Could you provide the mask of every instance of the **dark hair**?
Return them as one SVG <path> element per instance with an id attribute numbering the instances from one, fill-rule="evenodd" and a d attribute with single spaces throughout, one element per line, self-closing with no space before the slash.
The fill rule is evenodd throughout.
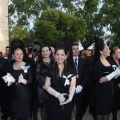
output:
<path id="1" fill-rule="evenodd" d="M 95 37 L 95 47 L 94 60 L 96 61 L 100 56 L 100 51 L 103 51 L 105 43 L 104 45 L 104 43 L 102 39 L 97 37 Z"/>
<path id="2" fill-rule="evenodd" d="M 10 46 L 6 46 L 6 48 L 10 48 Z"/>
<path id="3" fill-rule="evenodd" d="M 14 48 L 14 49 L 12 53 L 13 55 L 15 51 L 19 49 L 23 51 L 21 48 L 22 47 L 18 47 Z M 24 52 L 23 53 L 24 55 Z"/>
<path id="4" fill-rule="evenodd" d="M 24 55 L 24 59 L 26 59 L 27 56 L 25 48 L 23 41 L 19 40 L 20 39 L 16 39 L 14 40 L 10 43 L 11 51 L 12 55 L 16 49 L 21 49 L 22 50 Z"/>
<path id="5" fill-rule="evenodd" d="M 19 48 L 24 51 L 22 52 L 25 53 L 25 47 L 23 41 L 16 39 L 17 40 L 13 40 L 10 44 L 12 54 L 13 54 L 15 49 Z"/>
<path id="6" fill-rule="evenodd" d="M 64 62 L 64 70 L 66 75 L 70 73 L 70 69 L 68 64 L 66 59 Z M 54 62 L 53 66 L 50 73 L 53 74 L 56 70 L 58 66 L 57 67 L 57 62 Z M 55 55 L 58 50 L 63 50 L 66 56 L 67 54 L 67 50 L 65 48 L 61 47 L 55 49 L 55 53 L 54 53 Z"/>
<path id="7" fill-rule="evenodd" d="M 2 52 L 0 50 L 0 58 L 2 56 Z"/>
<path id="8" fill-rule="evenodd" d="M 70 48 L 69 51 L 69 57 L 72 61 L 73 55 L 72 47 L 74 46 L 78 46 L 78 44 L 77 43 L 73 43 Z M 79 55 L 80 57 L 80 54 Z"/>
<path id="9" fill-rule="evenodd" d="M 39 57 L 40 60 L 42 58 L 41 51 L 42 53 L 42 48 L 47 47 L 48 47 L 49 51 L 51 51 L 50 58 L 51 60 L 53 57 L 52 51 L 50 46 L 45 44 L 44 46 L 43 44 L 40 48 L 40 52 Z"/>
<path id="10" fill-rule="evenodd" d="M 54 53 L 55 55 L 58 50 L 63 50 L 66 56 L 67 54 L 67 50 L 63 47 L 57 47 L 59 48 L 55 48 L 55 51 Z"/>
<path id="11" fill-rule="evenodd" d="M 77 43 L 73 43 L 72 46 L 78 46 L 78 44 Z"/>

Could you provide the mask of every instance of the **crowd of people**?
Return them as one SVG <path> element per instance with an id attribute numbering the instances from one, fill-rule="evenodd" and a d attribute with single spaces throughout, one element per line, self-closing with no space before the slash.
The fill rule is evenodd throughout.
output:
<path id="1" fill-rule="evenodd" d="M 92 51 L 79 51 L 78 43 L 73 43 L 69 49 L 69 51 L 63 46 L 52 48 L 48 45 L 42 45 L 39 51 L 35 51 L 34 53 L 29 53 L 28 47 L 25 47 L 23 42 L 19 40 L 13 40 L 10 45 L 5 48 L 7 52 L 1 53 L 0 60 L 0 96 L 1 120 L 7 120 L 8 118 L 12 120 L 38 120 L 38 107 L 40 110 L 41 120 L 71 120 L 71 117 L 74 106 L 75 108 L 75 120 L 82 120 L 87 108 L 89 107 L 89 113 L 93 116 L 93 120 L 109 120 L 110 113 L 112 112 L 113 120 L 117 120 L 117 112 L 120 108 L 120 47 L 110 47 L 100 38 L 95 38 L 95 45 Z"/>

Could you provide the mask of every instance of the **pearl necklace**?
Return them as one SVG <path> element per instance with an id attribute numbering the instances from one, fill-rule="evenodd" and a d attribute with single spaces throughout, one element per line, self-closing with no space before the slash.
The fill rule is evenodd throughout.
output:
<path id="1" fill-rule="evenodd" d="M 49 62 L 45 62 L 43 61 L 45 65 L 46 63 L 46 65 L 50 64 L 50 60 Z"/>

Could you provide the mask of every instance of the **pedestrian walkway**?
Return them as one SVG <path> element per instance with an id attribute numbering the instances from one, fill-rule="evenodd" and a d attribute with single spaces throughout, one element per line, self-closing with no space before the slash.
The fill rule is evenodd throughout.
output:
<path id="1" fill-rule="evenodd" d="M 93 118 L 89 113 L 87 108 L 85 115 L 84 115 L 82 120 L 93 120 Z M 74 108 L 72 115 L 72 120 L 75 120 L 75 110 Z M 40 110 L 38 113 L 38 120 L 42 120 L 40 116 Z M 120 110 L 118 113 L 118 120 L 120 120 Z M 112 115 L 110 115 L 109 120 L 112 120 Z"/>
<path id="2" fill-rule="evenodd" d="M 85 115 L 84 115 L 82 120 L 93 120 L 92 116 L 89 114 L 88 110 L 87 108 Z M 72 120 L 75 120 L 75 110 L 73 110 L 72 116 Z M 40 109 L 38 112 L 38 120 L 42 120 L 40 116 Z M 120 111 L 118 111 L 118 120 L 120 120 Z M 110 115 L 109 120 L 112 120 L 112 115 Z M 0 118 L 0 120 L 1 120 L 1 119 Z"/>
<path id="3" fill-rule="evenodd" d="M 85 115 L 84 115 L 82 120 L 93 120 L 93 118 L 89 113 L 87 108 Z M 75 120 L 75 111 L 73 111 L 72 118 L 72 120 Z M 120 109 L 118 112 L 118 117 L 117 115 L 118 119 L 119 120 L 120 120 Z M 112 120 L 112 114 L 110 114 L 109 120 Z"/>

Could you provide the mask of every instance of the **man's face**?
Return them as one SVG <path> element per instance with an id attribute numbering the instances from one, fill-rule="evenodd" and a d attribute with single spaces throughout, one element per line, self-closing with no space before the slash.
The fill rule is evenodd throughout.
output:
<path id="1" fill-rule="evenodd" d="M 79 56 L 79 49 L 77 45 L 73 45 L 72 48 L 73 57 L 74 56 Z"/>
<path id="2" fill-rule="evenodd" d="M 9 53 L 9 48 L 6 48 L 6 55 L 10 54 Z"/>

